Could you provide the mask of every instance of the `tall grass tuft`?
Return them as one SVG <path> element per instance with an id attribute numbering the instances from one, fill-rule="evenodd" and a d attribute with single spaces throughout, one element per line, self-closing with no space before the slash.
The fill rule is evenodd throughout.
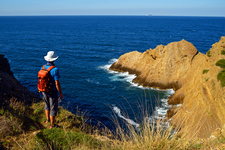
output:
<path id="1" fill-rule="evenodd" d="M 118 149 L 124 149 L 128 150 L 139 149 L 146 149 L 157 150 L 186 149 L 190 147 L 190 143 L 192 143 L 190 139 L 184 138 L 185 136 L 184 134 L 181 139 L 181 135 L 178 130 L 168 125 L 168 120 L 164 119 L 155 119 L 150 115 L 149 111 L 152 106 L 146 106 L 147 102 L 142 102 L 142 106 L 140 111 L 142 112 L 143 116 L 141 120 L 140 119 L 140 124 L 139 128 L 136 127 L 125 121 L 124 122 L 125 126 L 126 124 L 126 130 L 125 128 L 121 126 L 118 119 L 115 113 L 114 118 L 114 122 L 116 126 L 116 133 L 119 140 L 113 140 L 114 144 L 112 146 L 113 148 Z M 124 113 L 123 112 L 123 116 L 126 116 L 126 119 L 130 117 Z M 193 144 L 194 146 L 197 144 Z"/>
<path id="2" fill-rule="evenodd" d="M 182 149 L 186 148 L 189 144 L 188 143 L 185 139 L 179 137 L 172 127 L 168 127 L 167 129 L 161 127 L 162 122 L 159 120 L 149 124 L 149 122 L 145 120 L 142 124 L 141 128 L 138 132 L 132 125 L 128 124 L 127 125 L 128 129 L 128 133 L 122 128 L 118 126 L 117 129 L 117 133 L 122 141 L 116 143 L 115 145 L 120 149 L 165 149 L 163 150 L 170 149 Z"/>

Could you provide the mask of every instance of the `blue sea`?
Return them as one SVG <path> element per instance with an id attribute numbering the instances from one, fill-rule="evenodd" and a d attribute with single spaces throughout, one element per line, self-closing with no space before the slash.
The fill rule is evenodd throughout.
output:
<path id="1" fill-rule="evenodd" d="M 109 66 L 122 55 L 128 52 L 135 51 L 143 52 L 150 48 L 154 49 L 158 45 L 166 45 L 172 42 L 184 39 L 194 44 L 198 51 L 205 53 L 211 48 L 211 45 L 218 41 L 221 36 L 225 36 L 225 17 L 180 17 L 158 16 L 58 16 L 2 16 L 0 19 L 0 53 L 5 55 L 9 62 L 12 70 L 16 78 L 25 86 L 30 90 L 38 94 L 37 89 L 37 74 L 42 65 L 46 63 L 44 57 L 48 51 L 54 51 L 59 57 L 55 64 L 59 69 L 60 77 L 60 81 L 64 95 L 64 99 L 59 104 L 74 113 L 83 112 L 89 118 L 88 122 L 95 124 L 102 124 L 109 128 L 115 127 L 112 120 L 115 116 L 121 121 L 125 121 L 138 127 L 140 123 L 140 118 L 148 117 L 141 111 L 146 109 L 151 117 L 165 117 L 167 109 L 171 106 L 167 106 L 167 98 L 173 94 L 174 90 L 161 90 L 150 88 L 145 88 L 132 83 L 135 76 L 127 73 L 120 73 L 113 71 L 109 71 Z"/>

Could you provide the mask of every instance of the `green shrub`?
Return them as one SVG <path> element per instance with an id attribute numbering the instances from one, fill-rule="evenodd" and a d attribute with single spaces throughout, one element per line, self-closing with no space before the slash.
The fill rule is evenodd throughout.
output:
<path id="1" fill-rule="evenodd" d="M 217 79 L 221 82 L 221 86 L 224 87 L 225 85 L 225 69 L 223 70 L 217 75 Z"/>
<path id="2" fill-rule="evenodd" d="M 209 70 L 204 69 L 203 72 L 203 74 L 207 73 Z"/>
<path id="3" fill-rule="evenodd" d="M 210 55 L 211 52 L 209 51 L 211 50 L 207 51 L 207 56 L 210 57 L 211 57 L 211 53 Z"/>
<path id="4" fill-rule="evenodd" d="M 216 66 L 220 66 L 221 68 L 225 68 L 225 59 L 221 59 L 216 62 Z"/>
<path id="5" fill-rule="evenodd" d="M 0 108 L 0 114 L 3 115 L 5 111 L 3 107 L 1 110 Z"/>
<path id="6" fill-rule="evenodd" d="M 225 50 L 222 50 L 221 53 L 223 55 L 225 55 Z"/>

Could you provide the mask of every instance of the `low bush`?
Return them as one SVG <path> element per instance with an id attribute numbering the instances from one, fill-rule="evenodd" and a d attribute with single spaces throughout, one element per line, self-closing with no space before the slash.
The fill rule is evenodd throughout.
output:
<path id="1" fill-rule="evenodd" d="M 225 59 L 221 59 L 216 62 L 216 66 L 220 66 L 221 68 L 225 68 Z"/>
<path id="2" fill-rule="evenodd" d="M 225 55 L 225 50 L 222 50 L 221 53 L 223 55 Z"/>
<path id="3" fill-rule="evenodd" d="M 210 55 L 211 52 L 209 51 L 211 50 L 207 51 L 207 56 L 210 57 L 211 57 L 211 53 Z"/>
<path id="4" fill-rule="evenodd" d="M 207 73 L 209 70 L 205 70 L 207 69 L 203 70 L 203 74 Z"/>
<path id="5" fill-rule="evenodd" d="M 217 79 L 221 82 L 221 86 L 224 87 L 225 85 L 225 69 L 220 72 L 219 73 L 217 76 Z"/>

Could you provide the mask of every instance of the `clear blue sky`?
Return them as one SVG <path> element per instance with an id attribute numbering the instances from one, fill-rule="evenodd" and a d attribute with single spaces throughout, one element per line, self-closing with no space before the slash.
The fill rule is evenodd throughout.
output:
<path id="1" fill-rule="evenodd" d="M 173 16 L 221 16 L 225 17 L 225 0 L 0 0 L 0 16 L 6 16 L 29 15 L 143 15 L 150 14 L 154 15 Z"/>

